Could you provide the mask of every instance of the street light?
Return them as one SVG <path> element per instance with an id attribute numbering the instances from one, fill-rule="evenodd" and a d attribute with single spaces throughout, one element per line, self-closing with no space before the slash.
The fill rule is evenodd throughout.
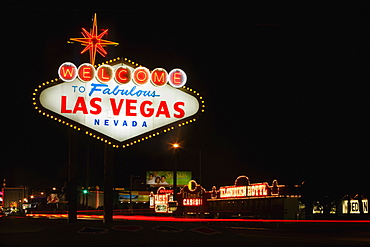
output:
<path id="1" fill-rule="evenodd" d="M 177 156 L 176 151 L 180 146 L 180 144 L 178 143 L 173 143 L 172 145 L 173 149 L 174 159 L 174 163 L 173 180 L 173 201 L 176 201 L 177 189 Z"/>

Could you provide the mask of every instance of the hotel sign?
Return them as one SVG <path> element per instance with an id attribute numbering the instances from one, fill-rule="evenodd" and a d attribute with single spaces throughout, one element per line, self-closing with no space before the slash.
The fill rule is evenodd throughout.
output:
<path id="1" fill-rule="evenodd" d="M 225 187 L 220 187 L 220 198 L 229 198 L 246 197 L 247 195 L 247 186 L 223 186 Z"/>
<path id="2" fill-rule="evenodd" d="M 270 195 L 269 189 L 267 183 L 261 183 L 259 184 L 253 184 L 246 186 L 228 186 L 220 187 L 220 198 L 229 198 L 248 197 L 255 197 L 266 196 Z"/>

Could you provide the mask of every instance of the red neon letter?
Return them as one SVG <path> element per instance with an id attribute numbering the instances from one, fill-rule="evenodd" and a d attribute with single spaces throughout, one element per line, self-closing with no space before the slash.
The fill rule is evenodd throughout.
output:
<path id="1" fill-rule="evenodd" d="M 136 104 L 137 102 L 137 100 L 127 99 L 126 102 L 126 116 L 134 116 L 138 115 L 134 112 L 132 112 L 132 110 L 136 110 L 136 105 L 130 105 L 132 104 Z"/>
<path id="2" fill-rule="evenodd" d="M 92 99 L 91 99 L 90 103 L 91 107 L 95 108 L 95 110 L 90 110 L 90 113 L 93 114 L 100 114 L 102 110 L 101 106 L 95 102 L 101 102 L 101 98 L 94 98 Z"/>
<path id="3" fill-rule="evenodd" d="M 70 79 L 72 78 L 75 73 L 75 68 L 71 67 L 63 66 L 61 69 L 61 71 L 63 78 Z"/>
<path id="4" fill-rule="evenodd" d="M 157 117 L 163 114 L 163 116 L 164 114 L 166 118 L 170 118 L 170 115 L 166 101 L 161 101 L 159 105 L 157 113 L 155 117 Z"/>
<path id="5" fill-rule="evenodd" d="M 179 72 L 175 72 L 174 74 L 173 72 L 172 81 L 174 84 L 180 84 L 181 82 L 181 73 Z"/>
<path id="6" fill-rule="evenodd" d="M 169 74 L 169 84 L 174 87 L 177 88 L 179 88 L 185 85 L 187 78 L 185 72 L 180 69 L 173 69 Z"/>
<path id="7" fill-rule="evenodd" d="M 145 108 L 146 105 L 152 106 L 150 105 L 154 104 L 150 101 L 143 101 L 141 105 L 140 106 L 140 112 L 143 117 L 151 117 L 154 113 L 154 109 L 152 108 Z"/>
<path id="8" fill-rule="evenodd" d="M 95 71 L 94 67 L 90 64 L 83 64 L 79 67 L 78 72 L 78 76 L 80 80 L 84 82 L 88 82 L 92 80 L 93 79 L 95 75 Z"/>
<path id="9" fill-rule="evenodd" d="M 120 99 L 118 106 L 117 108 L 116 102 L 114 98 L 110 98 L 110 102 L 112 107 L 113 114 L 117 116 L 118 114 L 119 116 L 119 113 L 122 107 L 124 100 L 125 99 Z"/>
<path id="10" fill-rule="evenodd" d="M 152 83 L 156 86 L 162 86 L 166 84 L 168 75 L 167 76 L 167 72 L 163 69 L 156 68 L 158 69 L 153 70 L 151 74 L 151 79 Z"/>
<path id="11" fill-rule="evenodd" d="M 121 67 L 123 66 L 119 67 L 118 67 L 115 72 L 115 80 L 119 83 L 124 84 L 128 83 L 131 79 L 131 70 L 125 67 Z"/>
<path id="12" fill-rule="evenodd" d="M 62 96 L 61 99 L 61 113 L 72 113 L 72 110 L 67 110 L 66 107 L 67 96 Z"/>
<path id="13" fill-rule="evenodd" d="M 97 70 L 97 77 L 100 82 L 105 83 L 109 82 L 111 80 L 113 73 L 112 67 L 108 65 L 101 65 Z"/>
<path id="14" fill-rule="evenodd" d="M 180 118 L 184 117 L 185 113 L 184 109 L 180 108 L 181 105 L 182 107 L 186 105 L 185 104 L 184 102 L 176 102 L 174 105 L 174 110 L 178 113 L 176 114 L 175 112 L 174 117 L 179 118 Z"/>
<path id="15" fill-rule="evenodd" d="M 60 66 L 58 71 L 59 77 L 63 80 L 67 82 L 73 81 L 76 78 L 77 74 L 77 70 L 76 66 L 72 63 L 67 62 L 65 63 L 64 63 Z"/>
<path id="16" fill-rule="evenodd" d="M 142 85 L 148 82 L 149 78 L 149 74 L 150 74 L 148 69 L 144 67 L 139 67 L 134 70 L 133 77 L 134 82 L 140 85 Z"/>
<path id="17" fill-rule="evenodd" d="M 73 110 L 73 114 L 74 114 L 78 111 L 82 111 L 84 115 L 85 114 L 89 114 L 88 113 L 86 105 L 84 98 L 85 97 L 78 97 L 74 108 Z"/>

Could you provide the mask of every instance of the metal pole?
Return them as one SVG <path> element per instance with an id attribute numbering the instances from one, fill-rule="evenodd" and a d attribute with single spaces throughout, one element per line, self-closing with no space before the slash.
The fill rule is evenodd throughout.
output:
<path id="1" fill-rule="evenodd" d="M 202 173 L 201 175 L 202 160 L 202 151 L 200 148 L 199 153 L 199 184 L 203 184 L 201 183 L 202 179 L 201 181 Z"/>
<path id="2" fill-rule="evenodd" d="M 130 203 L 129 208 L 131 213 L 133 212 L 132 209 L 133 209 L 132 200 L 132 193 L 133 183 L 132 179 L 133 175 L 130 175 L 130 192 L 129 197 L 130 195 L 129 202 Z"/>
<path id="3" fill-rule="evenodd" d="M 89 174 L 90 158 L 90 148 L 89 141 L 87 141 L 87 146 L 86 167 L 86 185 L 85 189 L 89 191 Z M 88 196 L 89 198 L 88 194 L 90 194 L 88 193 L 86 194 L 85 195 L 85 200 L 86 198 L 85 205 L 87 209 L 88 207 Z"/>
<path id="4" fill-rule="evenodd" d="M 113 182 L 114 176 L 113 178 L 114 170 L 113 159 L 114 153 L 114 149 L 107 144 L 105 144 L 104 149 L 104 223 L 109 223 L 113 222 Z"/>
<path id="5" fill-rule="evenodd" d="M 177 148 L 174 148 L 174 163 L 173 180 L 173 201 L 176 201 L 177 199 Z"/>
<path id="6" fill-rule="evenodd" d="M 77 171 L 76 173 L 77 167 L 77 158 L 78 154 L 77 149 L 78 144 L 77 143 L 77 139 L 70 128 L 69 133 L 69 139 L 68 166 L 68 178 L 67 189 L 68 211 L 68 223 L 76 223 L 77 221 L 77 186 L 76 182 L 77 178 Z"/>

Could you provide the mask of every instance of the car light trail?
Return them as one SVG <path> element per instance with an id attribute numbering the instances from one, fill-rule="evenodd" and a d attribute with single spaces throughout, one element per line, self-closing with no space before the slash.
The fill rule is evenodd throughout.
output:
<path id="1" fill-rule="evenodd" d="M 112 219 L 119 220 L 146 221 L 156 221 L 165 222 L 163 221 L 172 222 L 248 222 L 271 223 L 370 223 L 370 220 L 294 220 L 272 219 L 212 219 L 190 218 L 179 218 L 173 217 L 153 216 L 131 215 L 114 215 Z M 50 218 L 68 218 L 68 214 L 46 214 L 44 213 L 40 214 L 36 213 L 34 214 L 27 214 L 28 217 L 41 218 L 45 217 Z M 94 215 L 78 214 L 77 217 L 79 219 L 102 219 L 105 217 L 102 215 Z"/>

